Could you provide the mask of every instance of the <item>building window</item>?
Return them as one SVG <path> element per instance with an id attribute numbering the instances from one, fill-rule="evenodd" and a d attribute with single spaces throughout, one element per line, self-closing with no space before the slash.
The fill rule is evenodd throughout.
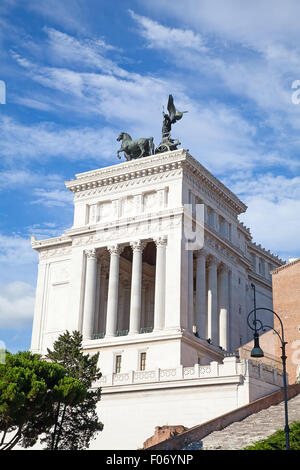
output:
<path id="1" fill-rule="evenodd" d="M 232 226 L 229 222 L 228 224 L 228 238 L 231 242 L 232 238 Z"/>
<path id="2" fill-rule="evenodd" d="M 226 223 L 225 219 L 221 216 L 219 216 L 219 231 L 222 236 L 226 237 Z"/>
<path id="3" fill-rule="evenodd" d="M 214 228 L 214 211 L 210 208 L 208 206 L 207 211 L 207 220 L 209 225 Z"/>
<path id="4" fill-rule="evenodd" d="M 265 276 L 265 265 L 264 260 L 260 258 L 259 261 L 259 274 L 263 276 Z"/>
<path id="5" fill-rule="evenodd" d="M 273 271 L 274 267 L 272 264 L 269 264 L 268 267 L 268 274 L 270 279 L 272 279 L 272 276 L 271 271 Z"/>
<path id="6" fill-rule="evenodd" d="M 146 352 L 142 352 L 141 354 L 140 352 L 140 371 L 144 371 L 146 368 Z"/>
<path id="7" fill-rule="evenodd" d="M 121 369 L 121 360 L 122 356 L 120 355 L 116 355 L 115 360 L 115 373 L 120 373 Z"/>

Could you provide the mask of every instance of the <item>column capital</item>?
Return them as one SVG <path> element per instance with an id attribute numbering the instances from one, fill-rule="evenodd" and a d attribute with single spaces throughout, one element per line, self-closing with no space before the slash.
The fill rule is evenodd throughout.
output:
<path id="1" fill-rule="evenodd" d="M 92 259 L 97 259 L 97 250 L 95 249 L 88 249 L 90 250 L 85 250 L 85 254 L 87 258 Z"/>
<path id="2" fill-rule="evenodd" d="M 198 250 L 194 253 L 196 253 L 196 257 L 198 258 L 202 257 L 206 258 L 209 254 L 209 253 L 206 249 L 202 248 Z"/>
<path id="3" fill-rule="evenodd" d="M 218 261 L 216 257 L 212 255 L 209 255 L 208 258 L 208 266 L 213 266 L 217 267 L 218 263 Z"/>
<path id="4" fill-rule="evenodd" d="M 221 263 L 220 266 L 220 272 L 223 273 L 228 273 L 229 275 L 230 270 L 229 266 L 228 266 L 223 263 Z"/>
<path id="5" fill-rule="evenodd" d="M 153 239 L 153 240 L 157 247 L 160 246 L 166 246 L 167 244 L 167 236 L 165 235 L 161 236 L 160 236 Z"/>
<path id="6" fill-rule="evenodd" d="M 107 250 L 109 251 L 110 255 L 119 255 L 121 254 L 123 250 L 123 246 L 116 244 L 115 245 L 111 245 L 107 246 Z"/>
<path id="7" fill-rule="evenodd" d="M 130 242 L 130 246 L 131 246 L 133 252 L 143 252 L 144 248 L 145 248 L 147 243 L 145 241 L 139 240 L 134 241 Z"/>

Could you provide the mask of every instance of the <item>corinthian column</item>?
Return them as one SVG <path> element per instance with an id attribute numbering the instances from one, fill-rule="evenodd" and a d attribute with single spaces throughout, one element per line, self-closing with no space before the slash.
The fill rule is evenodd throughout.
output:
<path id="1" fill-rule="evenodd" d="M 110 254 L 110 263 L 109 276 L 108 295 L 107 310 L 106 333 L 106 337 L 110 337 L 115 335 L 117 326 L 118 300 L 119 274 L 119 260 L 121 249 L 119 245 L 108 246 L 107 248 Z"/>
<path id="2" fill-rule="evenodd" d="M 165 318 L 165 292 L 166 278 L 165 280 L 166 272 L 166 251 L 167 237 L 160 237 L 154 240 L 156 246 L 156 261 L 155 284 L 155 292 L 154 315 L 154 331 L 162 330 L 164 328 Z"/>
<path id="3" fill-rule="evenodd" d="M 229 286 L 228 278 L 229 274 L 228 268 L 223 264 L 221 268 L 220 279 L 220 302 L 219 325 L 219 344 L 223 349 L 228 350 L 228 314 L 229 294 L 228 290 Z"/>
<path id="4" fill-rule="evenodd" d="M 217 260 L 213 257 L 209 257 L 208 276 L 208 336 L 211 340 L 214 345 L 219 345 L 219 336 L 218 331 L 219 327 L 218 306 L 218 295 L 217 290 L 218 286 L 217 279 Z"/>
<path id="5" fill-rule="evenodd" d="M 86 258 L 86 272 L 85 287 L 83 325 L 82 331 L 83 339 L 91 339 L 93 334 L 95 316 L 96 298 L 97 272 L 97 260 L 96 249 L 90 250 L 85 250 Z"/>
<path id="6" fill-rule="evenodd" d="M 100 333 L 104 333 L 105 331 L 106 317 L 106 311 L 105 307 L 106 301 L 107 279 L 106 279 L 109 266 L 108 260 L 101 260 L 100 282 L 99 303 L 99 320 L 98 325 L 99 323 L 98 332 Z"/>
<path id="7" fill-rule="evenodd" d="M 196 273 L 196 329 L 199 337 L 206 338 L 206 310 L 207 312 L 206 303 L 206 252 L 202 249 L 197 252 Z"/>
<path id="8" fill-rule="evenodd" d="M 134 242 L 130 243 L 133 251 L 132 272 L 131 290 L 130 313 L 130 321 L 129 334 L 135 334 L 139 333 L 140 329 L 141 319 L 141 310 L 142 288 L 142 254 L 145 244 L 139 240 Z"/>
<path id="9" fill-rule="evenodd" d="M 194 288 L 193 267 L 193 250 L 190 249 L 188 252 L 188 330 L 192 333 L 193 333 L 194 321 Z"/>

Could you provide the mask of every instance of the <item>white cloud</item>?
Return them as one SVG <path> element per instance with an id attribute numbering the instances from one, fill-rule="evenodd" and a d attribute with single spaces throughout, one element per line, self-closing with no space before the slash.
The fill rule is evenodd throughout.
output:
<path id="1" fill-rule="evenodd" d="M 252 175 L 251 178 L 241 176 L 236 178 L 231 187 L 236 193 L 248 198 L 257 197 L 261 197 L 269 201 L 277 202 L 280 198 L 293 199 L 300 199 L 300 176 L 289 177 L 281 175 L 274 175 L 271 173 L 264 173 L 256 177 Z M 248 181 L 247 185 L 244 183 Z"/>
<path id="2" fill-rule="evenodd" d="M 265 247 L 285 258 L 300 256 L 299 236 L 300 228 L 300 218 L 296 216 L 300 211 L 300 176 L 290 177 L 280 175 L 266 174 L 257 175 L 240 175 L 232 180 L 228 179 L 223 181 L 248 205 L 247 212 L 239 217 L 251 230 L 254 240 L 260 243 Z"/>
<path id="3" fill-rule="evenodd" d="M 128 72 L 121 68 L 111 60 L 104 56 L 105 52 L 115 50 L 116 48 L 106 43 L 101 39 L 82 39 L 80 40 L 72 36 L 52 28 L 46 27 L 44 29 L 48 36 L 48 40 L 49 52 L 56 63 L 77 65 L 82 66 L 86 68 L 99 69 L 106 73 L 124 77 L 128 76 Z"/>
<path id="4" fill-rule="evenodd" d="M 35 199 L 30 204 L 36 204 L 43 205 L 47 207 L 61 207 L 68 208 L 72 209 L 73 195 L 69 191 L 65 190 L 51 189 L 53 190 L 46 190 L 43 188 L 35 188 L 33 192 Z"/>
<path id="5" fill-rule="evenodd" d="M 149 47 L 164 49 L 176 52 L 181 49 L 190 49 L 203 52 L 206 51 L 205 41 L 200 34 L 196 34 L 192 30 L 166 27 L 149 18 L 137 14 L 130 10 L 129 11 L 131 16 L 139 25 L 141 34 L 148 42 Z"/>
<path id="6" fill-rule="evenodd" d="M 56 125 L 53 123 L 45 123 L 28 125 L 19 123 L 11 118 L 0 117 L 0 151 L 3 159 L 9 164 L 15 163 L 19 160 L 37 159 L 44 162 L 50 158 L 62 157 L 72 160 L 76 160 L 90 158 L 99 162 L 113 156 L 115 152 L 114 147 L 118 147 L 115 142 L 116 137 L 112 130 L 107 128 L 102 128 L 98 129 L 79 127 L 75 128 L 67 128 Z"/>
<path id="7" fill-rule="evenodd" d="M 169 20 L 173 17 L 191 28 L 206 39 L 206 50 L 201 54 L 191 48 L 184 51 L 179 47 L 170 48 L 165 60 L 175 62 L 178 69 L 189 70 L 189 79 L 194 87 L 205 82 L 209 94 L 213 86 L 218 90 L 235 94 L 239 99 L 244 98 L 251 100 L 260 110 L 259 118 L 262 124 L 276 131 L 274 139 L 278 145 L 286 136 L 286 131 L 300 130 L 299 106 L 295 106 L 291 101 L 292 93 L 291 86 L 293 81 L 300 78 L 300 34 L 295 14 L 300 14 L 300 5 L 293 1 L 283 2 L 255 1 L 245 5 L 233 0 L 226 2 L 215 0 L 204 0 L 200 3 L 196 0 L 188 0 L 184 2 L 174 1 L 170 10 L 168 3 L 163 0 L 158 2 L 151 3 L 151 11 L 163 13 Z M 152 48 L 163 49 L 165 42 L 157 40 L 151 43 Z M 146 24 L 150 25 L 153 20 L 143 17 Z M 296 138 L 293 134 L 290 138 L 298 146 Z M 145 38 L 145 30 L 141 30 L 141 35 Z M 288 20 L 289 16 L 293 18 L 290 25 Z"/>
<path id="8" fill-rule="evenodd" d="M 32 174 L 32 173 L 26 170 L 19 170 L 16 169 L 12 170 L 5 170 L 0 172 L 0 190 L 7 189 L 11 189 L 16 185 L 32 184 L 34 182 L 35 178 Z"/>
<path id="9" fill-rule="evenodd" d="M 87 18 L 87 12 L 88 10 L 82 2 L 77 0 L 68 0 L 67 2 L 63 2 L 60 0 L 47 0 L 46 2 L 42 2 L 39 0 L 27 0 L 26 5 L 27 9 L 37 13 L 46 19 L 47 22 L 57 24 L 77 32 L 83 32 L 86 30 Z"/>
<path id="10" fill-rule="evenodd" d="M 153 12 L 170 16 L 201 30 L 211 34 L 216 34 L 226 39 L 260 51 L 271 43 L 282 43 L 295 46 L 299 40 L 299 27 L 298 20 L 300 13 L 300 3 L 296 0 L 263 0 L 253 0 L 247 3 L 235 0 L 200 0 L 185 0 L 185 2 L 173 0 L 171 9 L 169 0 L 153 0 L 149 6 L 143 5 Z"/>
<path id="11" fill-rule="evenodd" d="M 16 97 L 12 98 L 14 102 L 23 106 L 24 106 L 41 111 L 54 111 L 55 109 L 53 106 L 40 100 L 27 97 L 22 97 L 14 96 Z"/>
<path id="12" fill-rule="evenodd" d="M 1 283 L 8 284 L 17 281 L 26 281 L 27 284 L 35 285 L 38 256 L 36 252 L 31 248 L 30 241 L 30 236 L 15 234 L 7 235 L 0 233 L 0 275 Z"/>
<path id="13" fill-rule="evenodd" d="M 8 266 L 15 267 L 23 265 L 35 264 L 37 260 L 37 254 L 32 250 L 29 237 L 25 238 L 17 234 L 8 236 L 6 235 L 0 234 L 0 262 L 6 270 Z"/>
<path id="14" fill-rule="evenodd" d="M 248 123 L 237 110 L 229 106 L 208 102 L 196 103 L 188 97 L 188 93 L 184 89 L 184 85 L 180 85 L 171 79 L 165 80 L 154 77 L 135 74 L 130 74 L 130 78 L 124 79 L 119 77 L 97 73 L 83 73 L 56 68 L 41 68 L 33 73 L 32 78 L 45 86 L 55 89 L 72 96 L 74 109 L 76 101 L 82 109 L 101 114 L 109 121 L 118 123 L 119 129 L 129 132 L 134 139 L 140 136 L 148 137 L 152 135 L 156 137 L 156 143 L 160 142 L 160 129 L 161 125 L 159 103 L 165 103 L 170 89 L 172 89 L 175 97 L 176 105 L 179 109 L 189 109 L 189 114 L 174 128 L 174 134 L 179 130 L 183 146 L 190 148 L 195 155 L 199 154 L 199 143 L 201 143 L 201 158 L 211 169 L 220 171 L 224 169 L 241 167 L 246 168 L 253 166 L 257 162 L 261 163 L 263 154 L 265 163 L 271 164 L 283 162 L 276 154 L 259 149 L 256 142 L 256 131 L 255 126 Z M 59 141 L 59 133 L 55 132 L 54 136 L 47 135 L 46 142 L 51 138 L 52 142 L 47 148 L 47 154 L 54 146 L 53 155 L 62 150 L 62 145 Z M 81 148 L 85 139 L 80 139 L 76 159 L 79 154 L 86 155 Z M 34 147 L 30 145 L 30 149 L 37 150 L 42 139 L 37 136 Z M 63 134 L 62 142 L 67 141 L 71 131 L 65 130 Z M 111 149 L 116 136 L 109 132 Z M 89 133 L 89 145 L 93 147 L 93 140 Z M 71 99 L 63 100 L 69 107 Z M 38 133 L 35 127 L 33 135 Z M 284 158 L 284 163 L 288 164 L 288 160 Z M 115 150 L 110 153 L 114 155 Z"/>
<path id="15" fill-rule="evenodd" d="M 35 294 L 35 289 L 30 285 L 24 282 L 17 281 L 4 285 L 0 285 L 0 328 L 7 328 L 20 329 L 30 325 L 33 317 Z"/>
<path id="16" fill-rule="evenodd" d="M 300 225 L 300 218 L 295 215 L 300 213 L 300 200 L 294 200 L 283 198 L 277 202 L 268 200 L 260 196 L 245 199 L 249 208 L 245 215 L 241 216 L 241 220 L 250 228 L 253 238 L 267 248 L 283 257 L 300 257 L 299 239 Z"/>
<path id="17" fill-rule="evenodd" d="M 27 233 L 34 235 L 37 239 L 43 239 L 55 237 L 60 236 L 64 231 L 66 227 L 59 226 L 55 223 L 51 222 L 46 222 L 42 224 L 33 224 L 33 225 L 26 228 Z"/>

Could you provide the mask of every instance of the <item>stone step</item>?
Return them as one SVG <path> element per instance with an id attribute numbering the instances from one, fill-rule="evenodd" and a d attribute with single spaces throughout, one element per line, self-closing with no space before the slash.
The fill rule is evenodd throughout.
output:
<path id="1" fill-rule="evenodd" d="M 211 433 L 198 443 L 194 443 L 189 446 L 193 445 L 193 449 L 197 448 L 205 450 L 237 450 L 248 446 L 259 440 L 267 438 L 279 429 L 283 429 L 285 420 L 284 417 L 284 404 L 283 402 L 275 406 L 272 406 L 266 409 L 252 415 L 239 422 L 233 423 L 222 430 Z M 300 421 L 300 394 L 288 401 L 289 422 L 296 421 Z"/>

